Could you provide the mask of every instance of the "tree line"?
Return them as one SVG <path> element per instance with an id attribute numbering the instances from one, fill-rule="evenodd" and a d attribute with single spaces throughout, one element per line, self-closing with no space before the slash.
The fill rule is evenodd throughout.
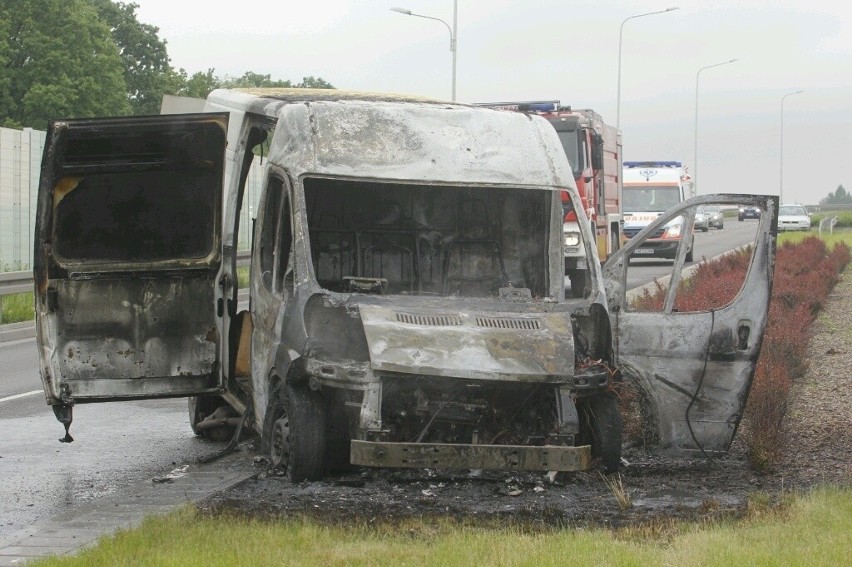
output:
<path id="1" fill-rule="evenodd" d="M 829 193 L 826 197 L 820 200 L 820 205 L 831 205 L 846 204 L 844 205 L 852 204 L 852 196 L 841 183 L 833 193 Z"/>
<path id="2" fill-rule="evenodd" d="M 174 68 L 168 55 L 166 41 L 159 37 L 159 28 L 139 21 L 136 12 L 139 4 L 102 0 L 0 0 L 0 126 L 16 128 L 27 127 L 45 129 L 50 119 L 57 118 L 158 114 L 163 94 L 203 98 L 215 88 L 273 87 L 335 88 L 322 78 L 309 76 L 296 83 L 286 80 L 273 80 L 270 75 L 248 71 L 240 77 L 216 76 L 214 68 L 190 74 L 182 68 Z"/>

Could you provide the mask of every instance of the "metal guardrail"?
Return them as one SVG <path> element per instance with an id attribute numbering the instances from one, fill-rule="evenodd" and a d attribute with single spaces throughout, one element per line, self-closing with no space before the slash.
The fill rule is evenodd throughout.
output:
<path id="1" fill-rule="evenodd" d="M 0 296 L 5 295 L 28 292 L 33 290 L 33 275 L 31 271 L 19 271 L 17 272 L 10 272 L 0 273 Z"/>
<path id="2" fill-rule="evenodd" d="M 2 299 L 4 295 L 33 292 L 33 275 L 32 271 L 0 272 L 0 324 L 3 324 L 2 303 Z M 244 266 L 250 264 L 251 255 L 250 251 L 239 251 L 237 257 L 237 266 Z"/>

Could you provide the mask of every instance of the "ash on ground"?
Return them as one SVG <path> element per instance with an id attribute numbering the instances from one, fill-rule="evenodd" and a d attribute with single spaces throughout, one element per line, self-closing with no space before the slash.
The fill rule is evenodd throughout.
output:
<path id="1" fill-rule="evenodd" d="M 201 510 L 212 514 L 229 513 L 267 519 L 307 517 L 330 523 L 374 522 L 385 523 L 414 518 L 449 518 L 465 522 L 476 520 L 489 524 L 552 527 L 575 526 L 620 526 L 651 521 L 658 518 L 701 519 L 741 514 L 746 508 L 749 497 L 764 492 L 772 498 L 792 489 L 790 481 L 776 475 L 763 476 L 750 472 L 742 448 L 735 447 L 727 456 L 711 461 L 705 459 L 681 460 L 654 458 L 634 449 L 625 451 L 621 473 L 607 477 L 594 470 L 574 473 L 538 473 L 526 472 L 413 469 L 382 469 L 360 468 L 332 475 L 321 481 L 293 484 L 275 470 L 270 470 L 263 457 L 257 457 L 258 475 L 227 492 L 214 496 L 201 504 Z M 619 480 L 630 506 L 622 506 L 604 479 Z"/>

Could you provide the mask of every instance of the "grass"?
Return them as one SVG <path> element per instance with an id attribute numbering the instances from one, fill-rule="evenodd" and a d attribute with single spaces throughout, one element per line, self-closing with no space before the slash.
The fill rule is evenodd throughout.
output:
<path id="1" fill-rule="evenodd" d="M 782 232 L 777 235 L 777 243 L 779 246 L 787 243 L 798 243 L 808 237 L 817 236 L 821 238 L 825 243 L 827 248 L 831 249 L 839 243 L 845 243 L 852 248 L 852 230 L 836 230 L 831 234 L 826 234 L 820 235 L 815 228 L 810 231 Z"/>
<path id="2" fill-rule="evenodd" d="M 238 288 L 241 289 L 245 289 L 249 287 L 249 283 L 250 267 L 248 266 L 237 266 Z"/>
<path id="3" fill-rule="evenodd" d="M 2 310 L 2 316 L 0 320 L 4 324 L 15 323 L 25 321 L 29 321 L 34 319 L 34 313 L 33 292 L 27 292 L 25 293 L 15 294 L 0 296 L 0 310 Z"/>
<path id="4" fill-rule="evenodd" d="M 38 566 L 152 566 L 283 565 L 320 566 L 353 565 L 396 566 L 417 565 L 639 565 L 844 565 L 852 542 L 852 489 L 824 488 L 789 498 L 780 506 L 767 505 L 759 497 L 743 519 L 690 524 L 667 521 L 654 526 L 641 526 L 618 529 L 568 529 L 538 530 L 486 527 L 443 520 L 411 520 L 395 524 L 332 526 L 298 518 L 275 522 L 229 516 L 207 517 L 189 506 L 162 518 L 148 518 L 141 527 L 104 538 L 96 546 L 69 558 L 50 558 L 30 564 Z"/>
<path id="5" fill-rule="evenodd" d="M 623 511 L 629 509 L 632 505 L 632 501 L 629 490 L 624 484 L 623 480 L 620 474 L 612 476 L 607 476 L 602 473 L 599 475 L 616 500 L 620 509 Z"/>
<path id="6" fill-rule="evenodd" d="M 837 217 L 838 221 L 835 227 L 835 231 L 841 228 L 852 228 L 852 211 L 829 211 L 814 213 L 811 218 L 812 226 L 818 228 L 821 220 L 825 218 Z"/>

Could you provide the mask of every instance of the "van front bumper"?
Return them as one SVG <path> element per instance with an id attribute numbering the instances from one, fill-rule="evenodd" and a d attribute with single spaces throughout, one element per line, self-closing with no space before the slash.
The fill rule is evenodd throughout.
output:
<path id="1" fill-rule="evenodd" d="M 537 446 L 450 444 L 431 443 L 409 443 L 351 440 L 351 465 L 398 468 L 454 468 L 543 471 L 576 471 L 589 469 L 592 461 L 590 446 L 557 446 L 553 445 Z"/>

